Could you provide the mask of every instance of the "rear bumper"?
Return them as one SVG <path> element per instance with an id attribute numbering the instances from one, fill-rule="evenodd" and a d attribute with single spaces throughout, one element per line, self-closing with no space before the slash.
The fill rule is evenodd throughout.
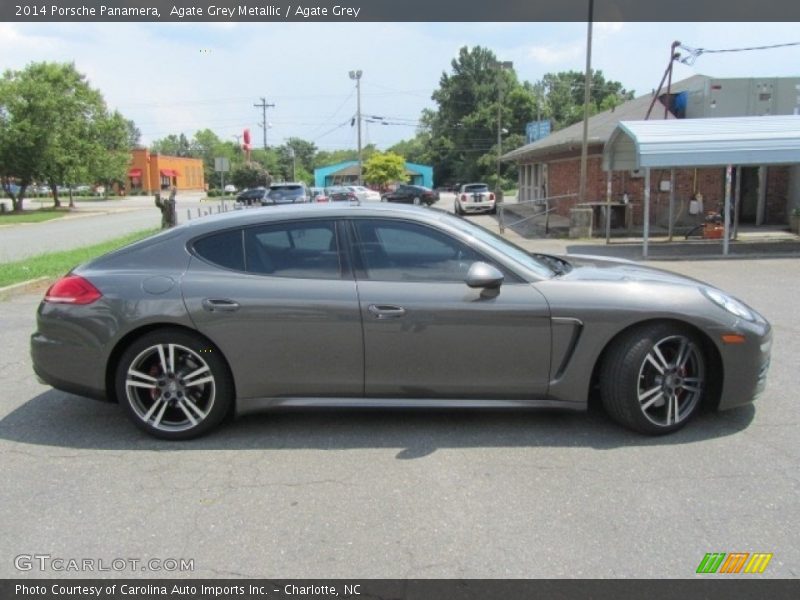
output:
<path id="1" fill-rule="evenodd" d="M 31 337 L 31 355 L 34 373 L 41 382 L 63 391 L 100 400 L 107 400 L 103 378 L 103 370 L 95 367 L 103 362 L 98 351 L 80 345 L 49 338 L 37 331 Z"/>
<path id="2" fill-rule="evenodd" d="M 478 202 L 466 202 L 458 201 L 460 207 L 463 212 L 485 212 L 494 210 L 496 206 L 496 201 Z"/>

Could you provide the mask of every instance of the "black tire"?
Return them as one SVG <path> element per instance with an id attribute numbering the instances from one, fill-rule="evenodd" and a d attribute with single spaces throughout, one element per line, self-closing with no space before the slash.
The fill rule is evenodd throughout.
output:
<path id="1" fill-rule="evenodd" d="M 495 205 L 490 209 L 489 214 L 497 214 L 497 206 Z"/>
<path id="2" fill-rule="evenodd" d="M 220 424 L 225 417 L 234 399 L 234 389 L 231 376 L 224 360 L 217 349 L 201 336 L 178 329 L 167 328 L 148 333 L 137 339 L 123 352 L 115 373 L 115 390 L 120 403 L 133 423 L 148 434 L 166 440 L 183 440 L 201 436 Z"/>
<path id="3" fill-rule="evenodd" d="M 604 359 L 600 372 L 600 388 L 603 405 L 611 418 L 623 425 L 638 432 L 653 435 L 667 434 L 682 428 L 696 413 L 704 398 L 707 386 L 705 382 L 706 362 L 702 345 L 693 332 L 686 327 L 669 323 L 656 323 L 635 328 L 613 342 Z"/>
<path id="4" fill-rule="evenodd" d="M 454 201 L 454 213 L 457 215 L 463 215 L 464 211 L 462 210 L 458 201 Z"/>

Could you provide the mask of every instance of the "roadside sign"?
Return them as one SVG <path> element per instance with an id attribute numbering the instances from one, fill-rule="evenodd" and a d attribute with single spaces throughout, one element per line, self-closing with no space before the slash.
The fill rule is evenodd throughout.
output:
<path id="1" fill-rule="evenodd" d="M 543 120 L 539 121 L 535 121 L 527 123 L 526 128 L 526 143 L 532 143 L 547 136 L 551 133 L 551 125 L 550 120 Z"/>
<path id="2" fill-rule="evenodd" d="M 214 166 L 216 172 L 230 172 L 230 162 L 228 158 L 224 157 L 216 157 L 214 160 L 215 168 Z"/>

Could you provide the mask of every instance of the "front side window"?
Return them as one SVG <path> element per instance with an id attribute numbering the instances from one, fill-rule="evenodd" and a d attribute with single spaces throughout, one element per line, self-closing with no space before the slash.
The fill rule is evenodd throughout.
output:
<path id="1" fill-rule="evenodd" d="M 334 221 L 324 220 L 282 223 L 249 228 L 245 230 L 245 242 L 246 268 L 247 272 L 283 277 L 308 278 L 339 278 L 341 273 L 340 259 Z"/>
<path id="2" fill-rule="evenodd" d="M 362 271 L 369 279 L 383 281 L 463 282 L 472 263 L 485 259 L 470 247 L 444 233 L 429 227 L 409 222 L 374 219 L 355 220 L 356 245 Z"/>

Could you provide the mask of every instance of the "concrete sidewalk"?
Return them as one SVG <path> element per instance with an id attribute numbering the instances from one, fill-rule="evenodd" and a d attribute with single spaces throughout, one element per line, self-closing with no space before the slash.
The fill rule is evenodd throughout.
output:
<path id="1" fill-rule="evenodd" d="M 569 219 L 552 213 L 549 218 L 549 232 L 545 232 L 544 217 L 527 218 L 533 213 L 515 205 L 515 199 L 509 199 L 504 207 L 505 238 L 531 251 L 556 254 L 588 254 L 636 260 L 643 260 L 643 239 L 634 237 L 613 237 L 607 245 L 605 237 L 574 239 L 564 237 L 569 228 Z M 649 239 L 647 260 L 702 260 L 732 258 L 800 258 L 800 237 L 785 230 L 748 227 L 739 233 L 738 239 L 730 242 L 728 255 L 724 256 L 722 240 L 685 240 L 682 235 L 674 237 L 671 243 L 665 235 L 654 234 Z M 499 216 L 481 218 L 480 224 L 495 232 L 499 231 Z"/>

